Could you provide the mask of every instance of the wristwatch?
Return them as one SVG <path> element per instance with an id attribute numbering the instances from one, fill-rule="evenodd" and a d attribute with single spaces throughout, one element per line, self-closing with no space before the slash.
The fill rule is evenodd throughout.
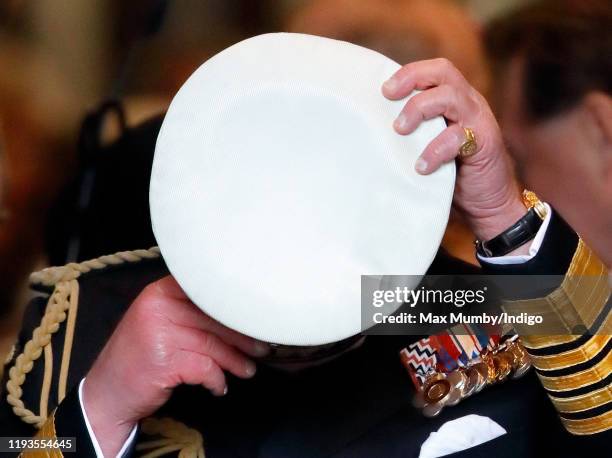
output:
<path id="1" fill-rule="evenodd" d="M 546 206 L 539 200 L 535 193 L 525 190 L 522 194 L 523 202 L 528 209 L 527 213 L 515 223 L 499 235 L 488 241 L 475 241 L 476 249 L 478 254 L 483 257 L 494 257 L 503 256 L 513 251 L 533 239 L 540 228 L 546 216 L 547 212 Z"/>

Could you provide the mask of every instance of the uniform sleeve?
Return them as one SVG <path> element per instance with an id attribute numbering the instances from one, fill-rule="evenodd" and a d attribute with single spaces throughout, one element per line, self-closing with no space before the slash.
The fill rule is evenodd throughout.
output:
<path id="1" fill-rule="evenodd" d="M 78 394 L 80 417 L 86 428 L 87 436 L 84 440 L 89 441 L 95 452 L 94 456 L 98 458 L 104 458 L 101 448 L 89 421 L 85 407 L 83 403 L 83 397 L 82 390 L 85 378 L 80 383 L 78 389 Z M 135 426 L 121 448 L 117 455 L 118 458 L 126 458 L 132 456 L 135 446 L 138 427 Z"/>
<path id="2" fill-rule="evenodd" d="M 530 355 L 538 376 L 549 397 L 559 412 L 561 420 L 568 431 L 577 435 L 590 435 L 612 429 L 612 322 L 610 318 L 611 292 L 607 269 L 587 245 L 580 241 L 564 279 L 559 288 L 545 298 L 548 304 L 556 313 L 557 319 L 569 329 L 573 329 L 574 333 L 563 335 L 524 335 L 522 341 Z"/>
<path id="3" fill-rule="evenodd" d="M 552 212 L 551 220 L 538 252 L 531 259 L 519 264 L 494 264 L 482 262 L 485 273 L 501 274 L 548 275 L 561 275 L 562 280 L 559 287 L 545 297 L 519 301 L 525 310 L 549 310 L 559 326 L 572 331 L 561 335 L 530 335 L 517 328 L 524 346 L 529 353 L 539 379 L 558 412 L 562 423 L 569 432 L 576 435 L 590 435 L 612 430 L 612 331 L 612 322 L 610 318 L 611 294 L 608 270 L 586 244 L 582 242 L 559 216 Z"/>
<path id="4" fill-rule="evenodd" d="M 34 438 L 45 439 L 73 438 L 77 456 L 85 458 L 104 458 L 96 438 L 89 424 L 86 413 L 81 402 L 81 384 L 78 389 L 71 391 L 52 413 L 34 436 Z M 126 458 L 133 455 L 136 439 L 137 428 L 135 427 L 117 456 L 119 458 Z M 24 458 L 32 458 L 44 456 L 50 458 L 59 458 L 65 455 L 59 450 L 50 449 L 44 452 L 38 451 L 31 451 L 23 452 L 20 456 Z"/>

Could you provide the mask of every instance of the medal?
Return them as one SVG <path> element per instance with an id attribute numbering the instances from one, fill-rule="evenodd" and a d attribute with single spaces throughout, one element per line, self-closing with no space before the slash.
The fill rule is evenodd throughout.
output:
<path id="1" fill-rule="evenodd" d="M 431 373 L 426 379 L 421 389 L 418 391 L 413 399 L 413 405 L 418 408 L 421 408 L 424 415 L 428 417 L 433 417 L 439 414 L 449 400 L 455 401 L 454 387 L 447 378 L 446 374 L 438 373 Z"/>
<path id="2" fill-rule="evenodd" d="M 508 344 L 507 349 L 514 357 L 514 362 L 513 366 L 514 370 L 512 376 L 513 379 L 517 379 L 521 377 L 526 374 L 531 367 L 531 361 L 526 351 L 515 341 Z"/>
<path id="3" fill-rule="evenodd" d="M 425 406 L 422 410 L 423 415 L 429 418 L 435 417 L 436 416 L 440 413 L 443 408 L 443 406 L 439 403 L 435 403 L 437 404 L 430 404 Z"/>
<path id="4" fill-rule="evenodd" d="M 428 404 L 440 402 L 441 403 L 447 398 L 451 390 L 450 385 L 447 380 L 439 380 L 428 387 L 425 392 L 424 399 Z"/>
<path id="5" fill-rule="evenodd" d="M 488 353 L 483 355 L 483 363 L 486 364 L 487 370 L 486 378 L 486 382 L 488 385 L 496 383 L 497 379 L 497 370 L 494 363 L 492 354 Z"/>
<path id="6" fill-rule="evenodd" d="M 463 369 L 460 369 L 447 374 L 447 380 L 451 386 L 451 391 L 447 400 L 446 401 L 446 405 L 453 406 L 457 404 L 463 397 L 463 389 L 465 386 L 467 378 Z"/>
<path id="7" fill-rule="evenodd" d="M 440 403 L 444 403 L 451 391 L 452 386 L 446 378 L 440 378 L 435 380 L 431 383 L 426 385 L 423 390 L 424 394 L 424 399 L 427 404 Z"/>
<path id="8" fill-rule="evenodd" d="M 531 360 L 530 360 L 528 355 L 525 354 L 520 361 L 520 363 L 513 373 L 512 378 L 516 379 L 520 378 L 528 372 L 531 367 Z"/>
<path id="9" fill-rule="evenodd" d="M 475 393 L 479 392 L 486 384 L 486 380 L 484 376 L 479 371 L 475 364 L 474 366 L 468 367 L 465 372 L 466 381 L 462 390 L 462 398 L 466 398 L 470 396 Z"/>
<path id="10" fill-rule="evenodd" d="M 416 373 L 411 365 L 415 362 L 406 359 L 408 355 L 400 353 L 401 358 L 417 388 L 411 404 L 416 408 L 421 409 L 423 414 L 427 417 L 435 417 L 447 406 L 453 406 L 465 399 L 483 390 L 486 386 L 502 382 L 510 378 L 516 379 L 524 375 L 531 366 L 529 356 L 515 336 L 498 345 L 491 349 L 485 348 L 478 354 L 473 354 L 465 363 L 463 359 L 456 358 L 454 365 L 439 361 L 427 368 L 427 372 Z M 423 346 L 420 351 L 427 353 Z M 454 368 L 449 370 L 449 365 Z"/>
<path id="11" fill-rule="evenodd" d="M 513 368 L 510 358 L 502 352 L 500 352 L 492 357 L 493 365 L 496 373 L 495 378 L 496 383 L 506 380 L 511 373 Z"/>

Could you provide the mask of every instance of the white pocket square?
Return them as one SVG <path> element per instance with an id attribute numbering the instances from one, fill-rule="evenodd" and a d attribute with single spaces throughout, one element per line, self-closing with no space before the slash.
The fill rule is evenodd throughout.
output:
<path id="1" fill-rule="evenodd" d="M 506 433 L 506 430 L 488 417 L 470 414 L 444 423 L 437 432 L 432 432 L 421 447 L 419 458 L 436 458 L 473 447 L 494 439 Z"/>

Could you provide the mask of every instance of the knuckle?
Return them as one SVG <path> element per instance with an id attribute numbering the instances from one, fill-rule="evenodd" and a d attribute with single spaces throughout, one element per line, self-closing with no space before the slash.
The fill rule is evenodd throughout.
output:
<path id="1" fill-rule="evenodd" d="M 453 145 L 458 145 L 460 146 L 465 140 L 465 134 L 463 130 L 464 129 L 457 125 L 452 131 L 452 133 L 449 139 L 449 143 Z"/>
<path id="2" fill-rule="evenodd" d="M 454 147 L 453 137 L 451 136 L 444 136 L 440 141 L 437 147 L 438 152 L 438 156 L 442 156 L 447 154 L 450 149 Z"/>
<path id="3" fill-rule="evenodd" d="M 185 362 L 185 357 L 179 352 L 174 352 L 168 357 L 167 364 L 169 369 L 169 373 L 176 374 L 180 373 Z"/>
<path id="4" fill-rule="evenodd" d="M 151 302 L 152 302 L 148 295 L 142 293 L 129 307 L 129 317 L 134 319 L 130 321 L 135 321 L 137 325 L 144 323 L 147 323 L 150 319 L 150 311 L 149 313 Z"/>
<path id="5" fill-rule="evenodd" d="M 419 96 L 422 94 L 417 94 L 413 96 L 406 102 L 406 104 L 404 110 L 404 112 L 409 113 L 409 112 L 418 111 L 420 108 L 420 101 L 421 97 Z"/>
<path id="6" fill-rule="evenodd" d="M 459 102 L 460 95 L 459 91 L 455 86 L 449 85 L 445 85 L 445 90 L 448 97 L 455 103 Z"/>
<path id="7" fill-rule="evenodd" d="M 401 67 L 400 72 L 404 73 L 410 71 L 411 68 L 413 68 L 413 62 L 410 62 L 405 64 Z"/>
<path id="8" fill-rule="evenodd" d="M 478 93 L 472 88 L 468 93 L 466 98 L 470 108 L 473 112 L 478 113 L 482 112 L 486 102 L 480 98 Z"/>
<path id="9" fill-rule="evenodd" d="M 213 334 L 209 333 L 204 333 L 202 337 L 202 349 L 208 353 L 214 353 L 219 348 L 220 342 L 218 337 Z"/>
<path id="10" fill-rule="evenodd" d="M 199 364 L 200 364 L 200 368 L 205 374 L 210 375 L 213 373 L 215 368 L 214 365 L 215 364 L 212 358 L 208 356 L 202 356 L 202 357 Z"/>
<path id="11" fill-rule="evenodd" d="M 142 290 L 137 299 L 136 303 L 141 307 L 145 307 L 149 305 L 158 299 L 160 295 L 160 291 L 158 287 L 155 282 L 149 284 Z"/>
<path id="12" fill-rule="evenodd" d="M 438 64 L 443 68 L 445 69 L 449 69 L 454 68 L 454 67 L 453 63 L 447 58 L 445 57 L 441 57 L 437 59 Z"/>
<path id="13" fill-rule="evenodd" d="M 452 61 L 447 58 L 440 58 L 440 65 L 442 69 L 443 72 L 450 76 L 454 76 L 461 75 L 461 74 Z"/>
<path id="14" fill-rule="evenodd" d="M 151 282 L 143 289 L 143 293 L 153 295 L 158 295 L 160 291 L 159 287 L 157 283 L 158 282 Z"/>
<path id="15" fill-rule="evenodd" d="M 415 67 L 415 62 L 411 62 L 405 64 L 398 70 L 394 73 L 393 78 L 402 83 L 405 83 L 409 78 L 413 71 Z"/>
<path id="16" fill-rule="evenodd" d="M 131 307 L 135 309 L 138 316 L 142 319 L 146 320 L 154 316 L 160 317 L 166 315 L 173 303 L 166 295 L 156 281 L 147 285 L 141 292 Z"/>
<path id="17" fill-rule="evenodd" d="M 440 94 L 440 99 L 444 100 L 444 105 L 447 109 L 450 107 L 456 107 L 458 103 L 458 92 L 456 88 L 448 84 L 443 84 L 445 85 L 439 86 Z"/>
<path id="18" fill-rule="evenodd" d="M 409 99 L 406 105 L 406 112 L 412 112 L 421 116 L 426 103 L 426 96 L 425 92 L 420 92 Z"/>
<path id="19" fill-rule="evenodd" d="M 425 159 L 430 163 L 434 157 L 440 154 L 442 149 L 442 144 L 439 140 L 438 142 L 433 142 L 428 145 L 423 152 L 422 156 Z"/>
<path id="20" fill-rule="evenodd" d="M 482 104 L 488 105 L 488 104 L 485 97 L 478 91 L 472 86 L 470 84 L 468 92 L 470 97 L 470 98 L 477 102 L 477 103 Z"/>

